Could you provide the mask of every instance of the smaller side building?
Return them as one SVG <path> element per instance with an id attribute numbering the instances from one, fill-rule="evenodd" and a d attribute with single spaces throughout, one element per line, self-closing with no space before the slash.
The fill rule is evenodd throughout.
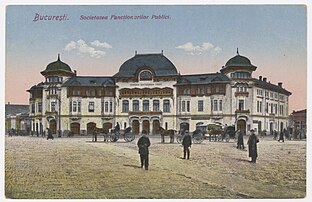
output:
<path id="1" fill-rule="evenodd" d="M 304 110 L 294 111 L 292 112 L 290 116 L 292 119 L 292 127 L 293 133 L 295 138 L 299 139 L 306 138 L 306 114 L 307 110 L 305 108 Z"/>
<path id="2" fill-rule="evenodd" d="M 22 132 L 23 134 L 27 134 L 30 130 L 29 108 L 29 105 L 25 105 L 11 104 L 9 103 L 5 105 L 5 124 L 6 133 L 8 133 L 8 131 L 13 129 L 14 131 L 18 132 Z"/>

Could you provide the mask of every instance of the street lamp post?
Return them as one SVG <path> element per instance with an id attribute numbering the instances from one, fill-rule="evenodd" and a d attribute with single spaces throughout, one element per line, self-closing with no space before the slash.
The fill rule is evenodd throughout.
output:
<path id="1" fill-rule="evenodd" d="M 59 128 L 58 133 L 58 137 L 61 137 L 61 102 L 60 98 L 57 98 L 59 106 L 58 119 L 58 123 L 59 127 L 57 128 Z"/>

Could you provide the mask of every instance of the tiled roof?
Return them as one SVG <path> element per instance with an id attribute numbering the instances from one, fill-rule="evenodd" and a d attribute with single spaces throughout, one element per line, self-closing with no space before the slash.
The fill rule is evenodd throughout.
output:
<path id="1" fill-rule="evenodd" d="M 22 113 L 28 113 L 29 111 L 29 105 L 25 105 L 11 104 L 5 104 L 5 116 L 10 115 L 14 115 Z"/>
<path id="2" fill-rule="evenodd" d="M 219 83 L 230 83 L 230 79 L 225 75 L 220 73 L 214 73 L 210 74 L 201 74 L 187 75 L 183 75 L 179 76 L 178 80 L 176 85 L 195 84 L 200 84 Z"/>
<path id="3" fill-rule="evenodd" d="M 112 77 L 100 77 L 82 76 L 76 76 L 67 80 L 62 86 L 66 86 L 64 87 L 71 86 L 115 86 L 115 83 Z"/>
<path id="4" fill-rule="evenodd" d="M 147 67 L 151 68 L 154 72 L 156 76 L 167 76 L 178 75 L 177 69 L 176 68 L 172 62 L 166 57 L 162 54 L 136 54 L 136 55 L 122 64 L 120 68 L 118 73 L 113 76 L 116 77 L 134 77 L 137 72 L 137 70 L 143 67 Z"/>
<path id="5" fill-rule="evenodd" d="M 261 80 L 256 79 L 252 79 L 254 82 L 255 80 L 255 85 L 262 88 L 270 90 L 281 93 L 287 95 L 291 95 L 292 93 L 281 87 L 277 85 Z"/>

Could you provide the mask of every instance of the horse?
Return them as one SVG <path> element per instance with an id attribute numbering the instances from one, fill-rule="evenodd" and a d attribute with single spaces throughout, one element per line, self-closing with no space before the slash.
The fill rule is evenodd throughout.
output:
<path id="1" fill-rule="evenodd" d="M 109 137 L 109 131 L 106 130 L 108 129 L 94 127 L 94 129 L 92 135 L 92 141 L 95 141 L 96 143 L 97 139 L 97 135 L 99 134 L 103 134 L 104 138 L 104 142 L 108 141 Z"/>
<path id="2" fill-rule="evenodd" d="M 159 129 L 161 136 L 161 143 L 165 143 L 165 138 L 163 137 L 168 136 L 170 137 L 170 143 L 173 143 L 174 141 L 174 136 L 177 131 L 172 129 L 167 130 L 161 127 L 159 127 Z"/>

